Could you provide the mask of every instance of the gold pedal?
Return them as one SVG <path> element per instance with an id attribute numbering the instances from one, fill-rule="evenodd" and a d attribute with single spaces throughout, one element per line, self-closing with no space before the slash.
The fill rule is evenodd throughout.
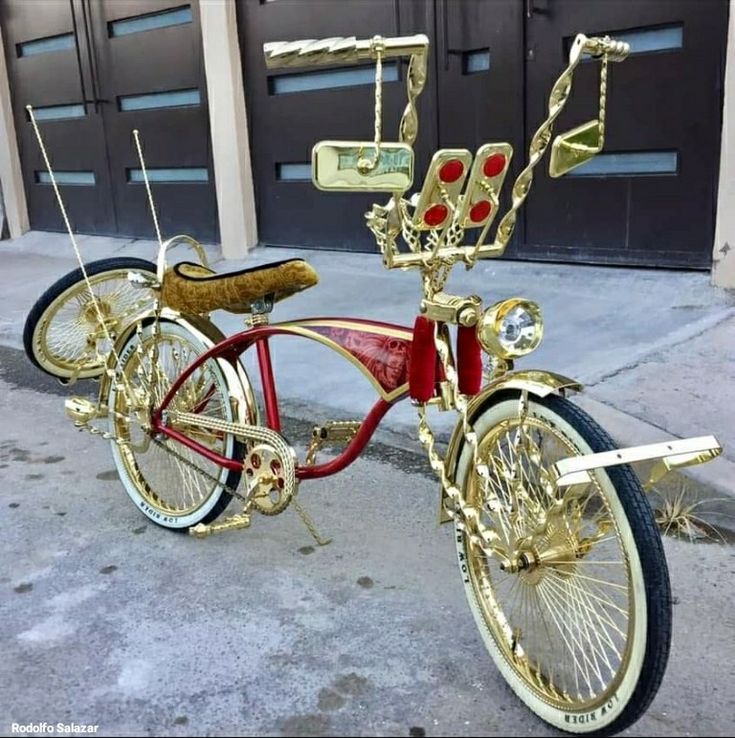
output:
<path id="1" fill-rule="evenodd" d="M 250 527 L 251 523 L 251 518 L 249 514 L 241 513 L 230 517 L 219 523 L 206 524 L 200 523 L 193 527 L 189 528 L 189 534 L 198 539 L 203 539 L 215 534 L 233 530 L 241 529 Z"/>
<path id="2" fill-rule="evenodd" d="M 354 438 L 362 425 L 360 421 L 330 421 L 322 426 L 314 426 L 312 430 L 312 438 L 307 453 L 305 461 L 306 466 L 312 465 L 316 462 L 316 458 L 319 451 L 323 446 L 338 443 L 347 444 Z"/>
<path id="3" fill-rule="evenodd" d="M 352 440 L 359 430 L 361 426 L 361 421 L 329 421 L 323 426 L 314 426 L 312 433 L 312 437 L 319 440 L 322 444 L 338 442 L 348 442 Z"/>
<path id="4" fill-rule="evenodd" d="M 65 400 L 64 405 L 67 416 L 76 423 L 86 424 L 98 417 L 98 405 L 86 398 L 74 396 Z"/>

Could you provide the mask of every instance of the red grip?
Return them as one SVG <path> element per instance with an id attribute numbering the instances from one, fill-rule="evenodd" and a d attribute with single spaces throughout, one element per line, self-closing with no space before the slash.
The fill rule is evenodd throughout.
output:
<path id="1" fill-rule="evenodd" d="M 418 316 L 414 325 L 410 365 L 409 366 L 409 393 L 411 398 L 419 402 L 426 402 L 433 397 L 434 392 L 437 357 L 436 347 L 434 342 L 435 322 L 423 316 Z"/>
<path id="2" fill-rule="evenodd" d="M 474 327 L 459 326 L 457 334 L 458 389 L 462 394 L 473 395 L 478 393 L 481 387 L 482 379 L 482 361 L 481 348 L 476 336 L 476 332 Z"/>

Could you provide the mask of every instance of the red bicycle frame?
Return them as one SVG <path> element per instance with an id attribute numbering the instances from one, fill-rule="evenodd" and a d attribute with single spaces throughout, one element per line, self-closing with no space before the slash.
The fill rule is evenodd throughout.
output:
<path id="1" fill-rule="evenodd" d="M 277 432 L 281 431 L 281 424 L 276 383 L 269 348 L 269 338 L 279 335 L 300 336 L 328 346 L 360 369 L 376 389 L 379 398 L 363 420 L 356 435 L 336 458 L 324 464 L 296 467 L 296 477 L 301 480 L 325 477 L 343 470 L 357 458 L 366 446 L 380 422 L 391 407 L 408 395 L 408 372 L 413 332 L 405 327 L 368 320 L 333 318 L 313 318 L 302 320 L 254 327 L 225 339 L 200 356 L 181 373 L 152 417 L 153 432 L 164 434 L 221 466 L 234 470 L 242 470 L 242 461 L 225 457 L 163 422 L 164 412 L 185 381 L 209 359 L 222 359 L 235 363 L 247 349 L 255 346 L 264 399 L 267 427 Z"/>

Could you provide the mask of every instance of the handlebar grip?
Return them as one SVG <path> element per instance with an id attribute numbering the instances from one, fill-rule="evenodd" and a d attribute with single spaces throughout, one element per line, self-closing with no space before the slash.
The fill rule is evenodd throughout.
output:
<path id="1" fill-rule="evenodd" d="M 424 34 L 418 34 L 413 36 L 384 38 L 377 36 L 372 39 L 359 40 L 354 37 L 335 37 L 316 40 L 310 39 L 287 42 L 272 42 L 264 44 L 263 49 L 267 68 L 272 69 L 290 67 L 342 64 L 376 59 L 378 50 L 382 48 L 383 59 L 425 54 L 428 50 L 429 40 Z"/>
<path id="2" fill-rule="evenodd" d="M 610 62 L 619 62 L 626 59 L 630 51 L 630 45 L 626 42 L 614 40 L 609 37 L 591 37 L 585 39 L 583 51 L 595 57 L 601 56 L 606 53 Z"/>

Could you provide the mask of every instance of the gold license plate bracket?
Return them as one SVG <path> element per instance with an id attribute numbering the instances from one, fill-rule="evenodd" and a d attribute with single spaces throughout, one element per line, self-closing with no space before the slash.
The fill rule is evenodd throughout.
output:
<path id="1" fill-rule="evenodd" d="M 554 464 L 553 469 L 557 487 L 564 487 L 591 482 L 590 471 L 601 468 L 646 461 L 657 460 L 644 487 L 649 488 L 672 469 L 701 464 L 716 458 L 721 452 L 721 447 L 715 436 L 706 436 L 625 448 L 618 450 L 565 458 Z"/>

